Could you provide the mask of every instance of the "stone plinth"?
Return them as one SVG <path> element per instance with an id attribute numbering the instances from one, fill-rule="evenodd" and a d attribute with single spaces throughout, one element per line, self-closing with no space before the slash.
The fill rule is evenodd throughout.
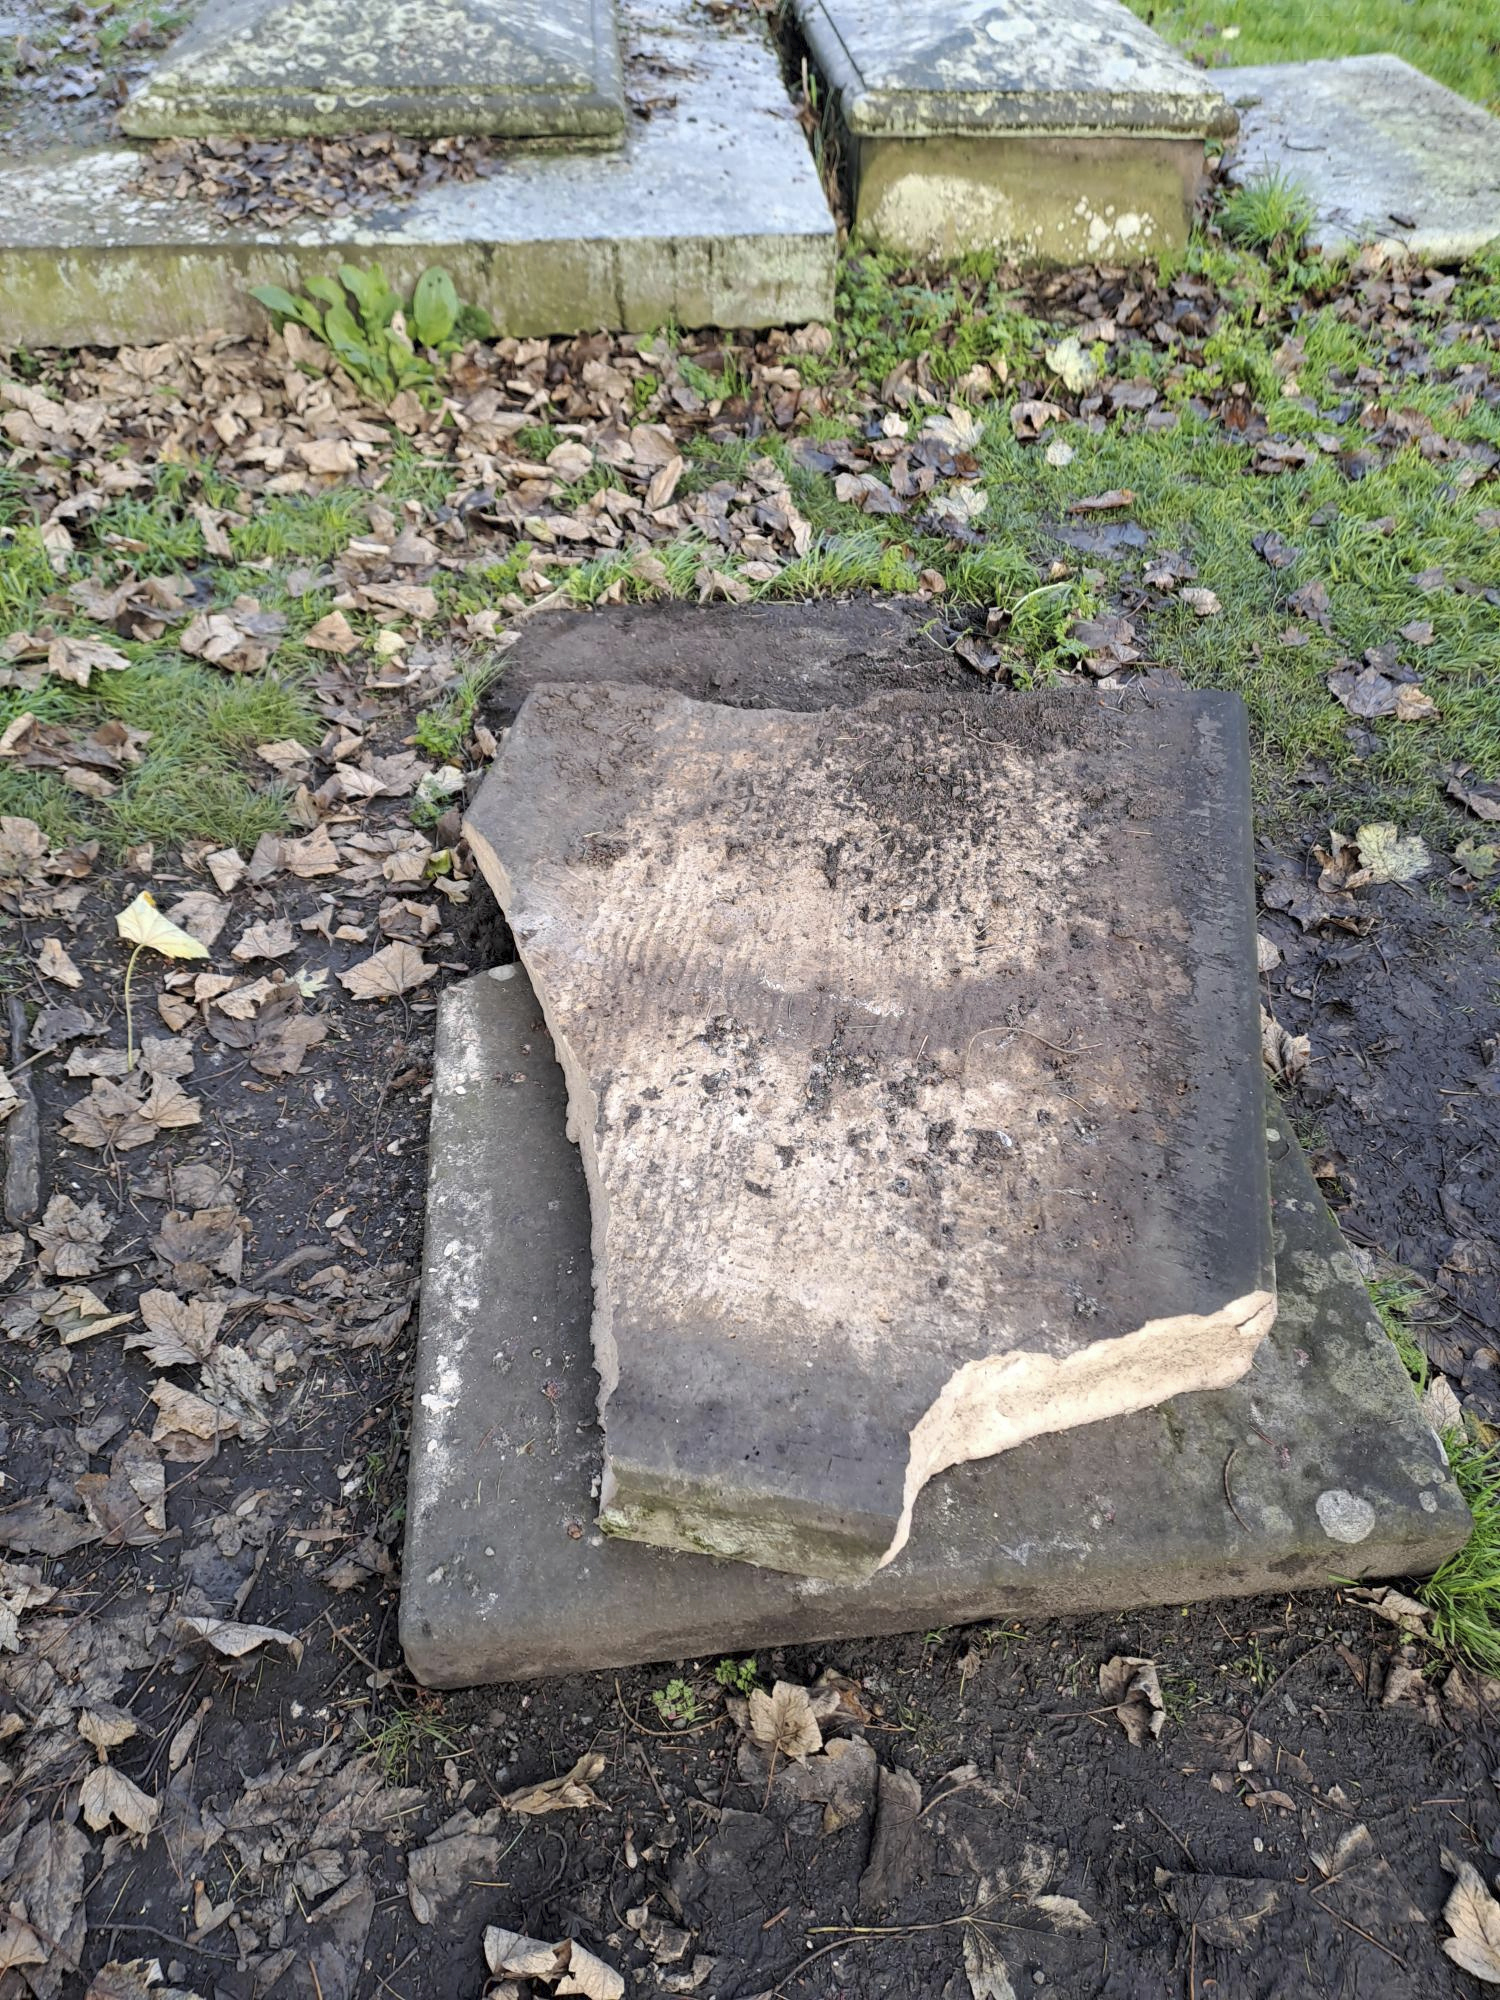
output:
<path id="1" fill-rule="evenodd" d="M 619 143 L 626 112 L 612 0 L 208 0 L 191 25 L 123 107 L 120 122 L 126 133 L 147 138 L 242 134 L 259 137 L 385 130 L 414 135 L 492 134 L 520 140 Z"/>
<path id="2" fill-rule="evenodd" d="M 829 319 L 834 303 L 835 230 L 813 161 L 786 98 L 774 53 L 758 20 L 711 21 L 693 0 L 622 0 L 620 18 L 639 60 L 671 76 L 671 92 L 647 120 L 632 118 L 616 150 L 517 147 L 475 183 L 446 182 L 372 213 L 305 218 L 284 226 L 223 219 L 201 201 L 143 194 L 135 181 L 140 153 L 118 145 L 36 159 L 0 159 L 0 289 L 6 338 L 17 345 L 134 344 L 201 335 L 206 327 L 243 335 L 265 325 L 250 288 L 273 282 L 294 291 L 345 262 L 379 261 L 394 285 L 408 292 L 430 264 L 448 268 L 461 298 L 487 310 L 500 333 L 533 336 L 600 328 L 650 332 L 665 325 L 755 327 Z"/>
<path id="3" fill-rule="evenodd" d="M 522 707 L 466 826 L 542 1002 L 564 1072 L 593 1205 L 594 1339 L 606 1449 L 599 1518 L 612 1533 L 824 1578 L 862 1580 L 901 1551 L 922 1486 L 944 1468 L 1241 1377 L 1275 1314 L 1259 1077 L 1246 726 L 1237 696 L 1158 693 L 1114 706 L 1084 693 L 936 700 L 894 693 L 838 712 L 745 711 L 609 683 L 537 688 Z"/>
<path id="4" fill-rule="evenodd" d="M 1185 242 L 1207 139 L 1232 134 L 1236 120 L 1218 88 L 1116 0 L 795 0 L 796 13 L 835 103 L 849 157 L 856 231 L 879 247 L 914 256 L 949 257 L 984 247 L 1056 262 L 1137 257 Z"/>
<path id="5" fill-rule="evenodd" d="M 1314 211 L 1310 242 L 1329 253 L 1357 246 L 1375 246 L 1393 257 L 1412 256 L 1434 263 L 1461 263 L 1500 235 L 1500 121 L 1392 55 L 1377 55 L 1231 69 L 1215 73 L 1242 116 L 1240 139 L 1230 161 L 1230 178 L 1241 184 L 1279 173 L 1302 187 Z"/>
<path id="6" fill-rule="evenodd" d="M 452 987 L 442 996 L 434 1085 L 426 1248 L 416 1372 L 400 1627 L 408 1666 L 426 1685 L 456 1686 L 960 1624 L 1323 1587 L 1338 1579 L 1426 1575 L 1466 1540 L 1469 1517 L 1408 1381 L 1285 1123 L 1272 1110 L 1268 1132 L 1280 1311 L 1250 1373 L 1237 1384 L 1113 1420 L 1105 1440 L 1088 1426 L 942 1473 L 919 1498 L 907 1548 L 865 1585 L 819 1583 L 604 1536 L 592 1522 L 601 1463 L 590 1340 L 589 1208 L 578 1149 L 564 1136 L 564 1085 L 526 977 L 510 965 Z"/>

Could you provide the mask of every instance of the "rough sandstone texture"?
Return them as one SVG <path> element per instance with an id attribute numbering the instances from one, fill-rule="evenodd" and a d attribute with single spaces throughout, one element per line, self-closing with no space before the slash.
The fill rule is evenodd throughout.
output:
<path id="1" fill-rule="evenodd" d="M 866 1583 L 834 1584 L 605 1536 L 591 1521 L 601 1470 L 590 1337 L 589 1205 L 578 1150 L 565 1139 L 565 1089 L 535 997 L 520 967 L 508 963 L 447 988 L 439 1001 L 426 1228 L 401 1595 L 401 1637 L 409 1669 L 426 1685 L 455 1686 L 851 1638 L 961 1624 L 1326 1587 L 1332 1579 L 1427 1575 L 1467 1539 L 1470 1517 L 1356 1267 L 1274 1102 L 1267 1106 L 1279 1312 L 1249 1374 L 1227 1389 L 1184 1397 L 1110 1421 L 1105 1444 L 1091 1427 L 1042 1438 L 938 1476 L 920 1496 L 907 1548 Z M 836 624 L 850 608 L 819 606 Z M 595 621 L 606 641 L 619 619 Z"/>
<path id="2" fill-rule="evenodd" d="M 1089 695 L 1019 696 L 1002 703 L 888 695 L 840 712 L 747 711 L 610 683 L 537 688 L 524 703 L 467 826 L 541 1000 L 563 1070 L 592 1200 L 594 1339 L 606 1448 L 599 1520 L 612 1533 L 829 1579 L 862 1579 L 901 1551 L 921 1486 L 945 1467 L 1242 1376 L 1275 1313 L 1258 1065 L 1246 744 L 1237 697 L 1152 694 L 1112 707 Z"/>
<path id="3" fill-rule="evenodd" d="M 385 129 L 414 135 L 493 134 L 513 138 L 618 143 L 626 113 L 612 0 L 210 0 L 121 110 L 121 126 L 134 137 L 176 137 L 236 133 L 263 137 Z"/>

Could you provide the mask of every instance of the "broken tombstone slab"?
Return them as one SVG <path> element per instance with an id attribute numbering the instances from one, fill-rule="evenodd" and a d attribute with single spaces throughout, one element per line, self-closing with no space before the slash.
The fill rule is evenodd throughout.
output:
<path id="1" fill-rule="evenodd" d="M 1470 1519 L 1436 1438 L 1286 1123 L 1269 1102 L 1261 1156 L 1269 1150 L 1279 1309 L 1251 1371 L 1236 1384 L 1031 1442 L 938 1475 L 919 1497 L 907 1547 L 867 1583 L 829 1583 L 604 1536 L 592 1520 L 602 1467 L 589 1332 L 592 1306 L 589 1203 L 578 1149 L 565 1137 L 565 1090 L 538 1004 L 522 969 L 511 963 L 450 986 L 439 1001 L 427 1218 L 401 1598 L 401 1636 L 409 1668 L 424 1685 L 449 1687 L 905 1632 L 1001 1618 L 1029 1618 L 1326 1587 L 1339 1579 L 1427 1575 L 1467 1539 Z"/>
<path id="2" fill-rule="evenodd" d="M 1312 212 L 1308 243 L 1328 254 L 1371 245 L 1390 257 L 1453 265 L 1474 255 L 1500 233 L 1500 120 L 1388 53 L 1333 59 L 1226 69 L 1217 78 L 1241 115 L 1240 139 L 1228 160 L 1228 176 L 1237 185 L 1255 185 L 1275 176 L 1294 183 Z"/>
<path id="3" fill-rule="evenodd" d="M 122 107 L 120 126 L 134 137 L 186 137 L 225 134 L 274 137 L 386 130 L 417 136 L 488 134 L 514 139 L 617 145 L 624 131 L 624 98 L 612 0 L 348 0 L 210 0 Z"/>
<path id="4" fill-rule="evenodd" d="M 742 711 L 635 685 L 540 686 L 527 698 L 466 824 L 470 842 L 512 928 L 562 1066 L 592 1203 L 595 1359 L 606 1442 L 599 1520 L 610 1533 L 828 1579 L 861 1580 L 900 1553 L 921 1487 L 944 1468 L 1241 1377 L 1275 1313 L 1260 1093 L 1246 730 L 1237 696 L 1157 693 L 1113 706 L 1079 693 L 942 700 L 892 693 L 840 711 Z"/>

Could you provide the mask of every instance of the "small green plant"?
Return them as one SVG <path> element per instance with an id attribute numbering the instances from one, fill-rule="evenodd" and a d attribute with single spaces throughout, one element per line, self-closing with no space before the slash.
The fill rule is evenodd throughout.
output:
<path id="1" fill-rule="evenodd" d="M 700 1717 L 697 1695 L 690 1683 L 675 1677 L 664 1688 L 652 1691 L 652 1701 L 661 1720 L 671 1729 L 684 1729 L 692 1727 Z"/>
<path id="2" fill-rule="evenodd" d="M 450 1756 L 464 1748 L 462 1735 L 444 1722 L 441 1698 L 422 1695 L 409 1707 L 397 1708 L 377 1726 L 365 1732 L 365 1746 L 374 1756 L 387 1783 L 406 1783 L 414 1760 L 426 1755 Z"/>
<path id="3" fill-rule="evenodd" d="M 500 670 L 499 661 L 479 662 L 464 670 L 441 701 L 418 714 L 413 736 L 416 747 L 432 757 L 446 762 L 459 760 L 473 724 L 479 701 Z"/>
<path id="4" fill-rule="evenodd" d="M 715 1670 L 715 1680 L 721 1687 L 747 1697 L 757 1682 L 758 1674 L 757 1661 L 754 1655 L 739 1661 L 727 1657 L 720 1660 Z"/>
<path id="5" fill-rule="evenodd" d="M 1262 1692 L 1270 1685 L 1275 1673 L 1274 1666 L 1261 1644 L 1259 1637 L 1251 1638 L 1248 1653 L 1232 1661 L 1232 1670 L 1246 1677 L 1258 1692 Z"/>
<path id="6" fill-rule="evenodd" d="M 1314 216 L 1308 196 L 1297 182 L 1279 170 L 1233 189 L 1226 199 L 1219 215 L 1225 237 L 1243 248 L 1256 250 L 1273 260 L 1294 257 L 1303 243 Z"/>
<path id="7" fill-rule="evenodd" d="M 1420 1283 L 1404 1273 L 1396 1272 L 1376 1279 L 1371 1286 L 1371 1295 L 1377 1314 L 1411 1379 L 1419 1396 L 1426 1391 L 1430 1377 L 1430 1360 L 1411 1329 L 1411 1318 L 1424 1299 Z"/>
<path id="8" fill-rule="evenodd" d="M 460 303 L 451 275 L 439 265 L 424 270 L 408 302 L 393 290 L 378 263 L 364 269 L 342 264 L 337 279 L 316 276 L 306 279 L 304 295 L 294 295 L 276 284 L 252 288 L 252 296 L 271 313 L 278 329 L 294 321 L 331 349 L 354 383 L 373 400 L 386 404 L 408 388 L 429 400 L 435 393 L 445 361 L 469 339 L 490 337 L 494 329 L 483 310 Z"/>

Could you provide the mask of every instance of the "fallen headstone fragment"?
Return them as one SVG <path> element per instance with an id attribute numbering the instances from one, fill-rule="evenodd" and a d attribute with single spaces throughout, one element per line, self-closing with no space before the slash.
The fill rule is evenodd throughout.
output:
<path id="1" fill-rule="evenodd" d="M 610 1533 L 828 1579 L 865 1579 L 904 1547 L 921 1488 L 944 1468 L 1240 1378 L 1276 1313 L 1261 1111 L 1246 734 L 1237 697 L 1187 693 L 1119 707 L 1073 693 L 939 702 L 898 693 L 834 712 L 746 711 L 608 683 L 537 689 L 525 703 L 467 823 L 471 845 L 507 916 L 563 1065 L 593 1208 L 594 1344 L 606 1445 L 599 1518 Z"/>

